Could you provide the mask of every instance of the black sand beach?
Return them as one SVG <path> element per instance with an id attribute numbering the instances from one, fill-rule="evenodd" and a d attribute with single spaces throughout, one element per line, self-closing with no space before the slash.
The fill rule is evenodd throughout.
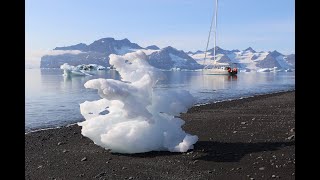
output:
<path id="1" fill-rule="evenodd" d="M 89 139 L 81 135 L 81 129 L 78 125 L 29 133 L 25 135 L 25 179 L 62 179 L 66 180 L 81 179 L 201 179 L 295 179 L 295 91 L 290 91 L 258 96 L 242 99 L 194 107 L 180 117 L 186 122 L 183 128 L 186 132 L 199 137 L 199 141 L 195 145 L 194 149 L 185 153 L 155 152 L 128 155 L 112 153 L 96 145 Z"/>

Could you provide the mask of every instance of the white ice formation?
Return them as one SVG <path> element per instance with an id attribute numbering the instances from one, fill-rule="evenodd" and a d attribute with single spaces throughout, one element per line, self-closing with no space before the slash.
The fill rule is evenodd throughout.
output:
<path id="1" fill-rule="evenodd" d="M 161 91 L 153 89 L 158 80 L 164 78 L 164 73 L 148 64 L 146 54 L 142 51 L 124 54 L 123 56 L 110 54 L 110 64 L 114 66 L 121 76 L 121 81 L 112 79 L 95 79 L 87 81 L 84 85 L 87 88 L 97 89 L 102 99 L 95 101 L 86 101 L 80 105 L 80 111 L 86 120 L 77 124 L 82 127 L 82 134 L 94 141 L 95 144 L 111 150 L 111 152 L 126 153 L 140 153 L 152 151 L 160 151 L 183 152 L 193 149 L 193 145 L 198 141 L 198 136 L 186 133 L 181 127 L 185 122 L 177 116 L 186 111 L 195 103 L 194 97 L 187 91 L 182 90 L 178 91 L 171 90 Z"/>
<path id="2" fill-rule="evenodd" d="M 76 66 L 68 65 L 68 63 L 64 63 L 64 64 L 60 66 L 60 69 L 64 70 L 63 76 L 81 76 L 92 75 L 92 72 L 89 71 L 103 70 L 106 68 L 100 65 L 94 64 L 90 64 L 86 65 L 84 64 Z"/>

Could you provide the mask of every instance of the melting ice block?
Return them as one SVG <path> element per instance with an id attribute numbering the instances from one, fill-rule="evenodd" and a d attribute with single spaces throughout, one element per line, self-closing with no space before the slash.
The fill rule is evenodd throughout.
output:
<path id="1" fill-rule="evenodd" d="M 84 85 L 87 88 L 96 89 L 102 99 L 95 101 L 87 101 L 79 105 L 81 113 L 86 120 L 77 124 L 82 127 L 82 134 L 87 137 L 93 140 L 95 144 L 111 150 L 112 152 L 125 153 L 140 153 L 152 151 L 160 151 L 183 152 L 193 148 L 193 146 L 198 140 L 197 136 L 186 133 L 181 127 L 185 122 L 181 119 L 175 116 L 187 111 L 195 102 L 194 97 L 187 91 L 182 90 L 158 91 L 154 91 L 154 87 L 157 81 L 165 77 L 161 71 L 149 65 L 147 61 L 147 56 L 141 51 L 129 53 L 122 56 L 118 55 L 110 55 L 110 64 L 114 66 L 121 76 L 122 80 L 106 79 L 95 79 L 87 81 Z"/>

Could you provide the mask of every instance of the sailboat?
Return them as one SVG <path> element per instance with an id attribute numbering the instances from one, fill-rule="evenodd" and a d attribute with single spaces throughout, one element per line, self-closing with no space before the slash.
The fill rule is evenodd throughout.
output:
<path id="1" fill-rule="evenodd" d="M 216 55 L 216 47 L 217 49 L 216 42 L 217 23 L 217 16 L 218 4 L 218 0 L 216 0 L 215 3 L 215 9 L 214 14 L 212 18 L 208 39 L 205 53 L 204 62 L 204 64 L 207 56 L 208 47 L 211 33 L 213 23 L 214 25 L 214 41 L 213 56 L 214 60 L 213 61 L 213 65 L 209 64 L 204 66 L 203 71 L 204 74 L 213 75 L 236 75 L 238 71 L 238 70 L 234 63 L 232 68 L 232 65 L 219 65 L 217 64 Z"/>

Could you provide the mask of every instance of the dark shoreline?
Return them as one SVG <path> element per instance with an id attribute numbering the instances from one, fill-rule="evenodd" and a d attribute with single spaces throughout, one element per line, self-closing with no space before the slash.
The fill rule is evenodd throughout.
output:
<path id="1" fill-rule="evenodd" d="M 196 104 L 193 106 L 202 106 L 206 105 L 213 104 L 230 101 L 238 100 L 255 97 L 258 96 L 271 95 L 280 93 L 291 92 L 296 90 L 285 90 L 283 91 L 278 91 L 266 93 L 259 94 L 255 94 L 250 96 L 246 96 L 238 98 L 233 99 L 219 100 L 212 102 L 202 103 Z M 61 125 L 54 127 L 51 125 L 41 127 L 31 128 L 25 129 L 25 134 L 33 133 L 34 132 L 46 130 L 53 129 L 68 127 L 68 126 L 77 124 L 77 123 L 82 121 L 86 119 L 80 119 L 75 121 L 74 121 L 68 124 Z"/>
<path id="2" fill-rule="evenodd" d="M 81 127 L 75 124 L 65 127 L 29 132 L 25 134 L 25 179 L 251 179 L 269 179 L 273 178 L 290 179 L 295 179 L 295 142 L 294 138 L 295 116 L 295 91 L 289 91 L 255 96 L 246 98 L 191 107 L 187 113 L 180 115 L 186 122 L 182 129 L 191 134 L 198 135 L 199 139 L 193 150 L 186 153 L 152 152 L 131 155 L 112 153 L 96 145 L 89 139 L 81 135 Z"/>

